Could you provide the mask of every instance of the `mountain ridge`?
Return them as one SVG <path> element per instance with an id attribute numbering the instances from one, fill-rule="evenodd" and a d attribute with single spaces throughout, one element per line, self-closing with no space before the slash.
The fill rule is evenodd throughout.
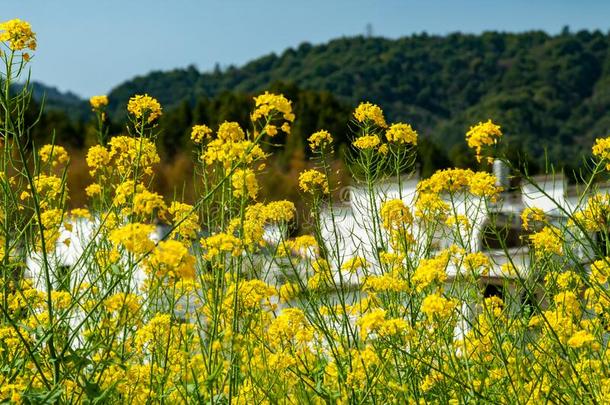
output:
<path id="1" fill-rule="evenodd" d="M 253 95 L 279 82 L 292 84 L 304 90 L 329 92 L 350 108 L 365 100 L 380 104 L 391 121 L 407 121 L 445 150 L 455 165 L 465 165 L 463 136 L 469 125 L 491 118 L 502 126 L 507 135 L 506 148 L 516 153 L 528 154 L 541 163 L 547 151 L 555 159 L 569 161 L 587 153 L 595 137 L 607 135 L 610 125 L 610 36 L 599 31 L 581 31 L 574 33 L 565 30 L 561 34 L 551 35 L 541 31 L 514 33 L 487 32 L 480 34 L 450 34 L 445 36 L 418 34 L 396 39 L 355 37 L 339 38 L 317 46 L 305 43 L 278 54 L 270 53 L 241 66 L 202 72 L 192 66 L 164 71 L 155 71 L 138 76 L 119 84 L 110 91 L 110 114 L 121 121 L 124 116 L 126 102 L 133 94 L 147 93 L 159 99 L 167 113 L 185 103 L 193 108 L 199 100 L 213 98 L 227 92 Z"/>

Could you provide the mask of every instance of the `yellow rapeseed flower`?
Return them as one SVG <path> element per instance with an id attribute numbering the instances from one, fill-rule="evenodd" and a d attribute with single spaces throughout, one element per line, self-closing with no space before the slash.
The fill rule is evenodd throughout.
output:
<path id="1" fill-rule="evenodd" d="M 325 175 L 317 170 L 311 169 L 300 173 L 299 178 L 299 186 L 303 192 L 315 194 L 317 192 L 321 191 L 325 194 L 329 194 L 329 188 L 327 179 Z"/>
<path id="2" fill-rule="evenodd" d="M 152 192 L 144 188 L 142 190 L 135 193 L 133 197 L 132 209 L 134 214 L 150 217 L 153 213 L 157 213 L 160 218 L 164 219 L 165 216 L 166 206 L 162 196 L 155 192 Z"/>
<path id="3" fill-rule="evenodd" d="M 417 141 L 418 135 L 416 131 L 409 124 L 403 123 L 394 123 L 390 127 L 386 132 L 386 139 L 390 142 L 400 144 L 404 144 L 417 145 Z"/>
<path id="4" fill-rule="evenodd" d="M 599 260 L 595 261 L 591 266 L 591 276 L 596 282 L 600 284 L 605 284 L 608 280 L 609 275 L 610 277 L 610 258 L 606 257 L 606 258 Z"/>
<path id="5" fill-rule="evenodd" d="M 350 273 L 355 273 L 359 270 L 364 270 L 370 268 L 370 263 L 363 257 L 356 256 L 346 261 L 341 265 L 341 269 Z"/>
<path id="6" fill-rule="evenodd" d="M 390 292 L 397 293 L 409 291 L 409 285 L 407 281 L 401 278 L 398 274 L 392 273 L 386 273 L 382 275 L 369 275 L 363 284 L 363 291 L 380 292 Z"/>
<path id="7" fill-rule="evenodd" d="M 153 172 L 152 166 L 160 162 L 155 143 L 148 138 L 140 137 L 117 136 L 110 139 L 108 143 L 109 149 L 108 156 L 111 160 L 113 168 L 114 166 L 122 177 L 126 177 L 137 168 L 139 172 L 151 175 Z M 100 153 L 98 162 L 102 162 L 105 158 L 100 148 L 96 153 Z"/>
<path id="8" fill-rule="evenodd" d="M 246 195 L 252 199 L 256 199 L 259 191 L 259 186 L 254 171 L 248 168 L 244 169 L 239 169 L 235 170 L 231 177 L 231 181 L 233 188 L 233 195 L 238 198 Z"/>
<path id="9" fill-rule="evenodd" d="M 542 223 L 545 221 L 546 216 L 543 210 L 538 207 L 526 207 L 521 214 L 522 226 L 524 230 L 533 230 L 532 224 L 529 222 L 532 221 L 537 224 Z"/>
<path id="10" fill-rule="evenodd" d="M 92 184 L 86 187 L 85 191 L 88 197 L 93 197 L 101 194 L 102 190 L 101 186 L 99 184 L 95 183 Z"/>
<path id="11" fill-rule="evenodd" d="M 18 51 L 27 49 L 35 51 L 37 46 L 36 39 L 36 34 L 32 31 L 31 26 L 28 22 L 23 21 L 19 19 L 13 19 L 11 20 L 0 23 L 0 41 L 9 43 L 9 48 L 14 51 Z"/>
<path id="12" fill-rule="evenodd" d="M 493 201 L 502 188 L 496 186 L 496 177 L 486 172 L 474 172 L 469 169 L 463 169 L 455 168 L 453 169 L 446 169 L 437 171 L 429 178 L 419 182 L 417 186 L 418 192 L 422 194 L 432 193 L 439 194 L 447 192 L 452 193 L 460 191 L 468 191 L 475 196 L 489 198 Z"/>
<path id="13" fill-rule="evenodd" d="M 540 256 L 549 253 L 560 255 L 563 253 L 563 241 L 559 229 L 550 226 L 546 226 L 541 231 L 529 236 L 529 238 L 536 251 L 536 255 Z"/>
<path id="14" fill-rule="evenodd" d="M 476 125 L 471 127 L 470 128 L 466 135 L 467 142 L 469 147 L 476 149 L 476 155 L 477 161 L 481 162 L 481 153 L 483 146 L 496 144 L 498 140 L 502 135 L 502 133 L 499 126 L 495 124 L 489 119 L 486 123 L 480 122 Z"/>
<path id="15" fill-rule="evenodd" d="M 217 132 L 218 139 L 227 142 L 237 142 L 241 141 L 245 139 L 245 133 L 237 122 L 232 122 L 224 121 L 220 126 Z"/>
<path id="16" fill-rule="evenodd" d="M 418 193 L 415 203 L 416 210 L 415 215 L 425 221 L 437 220 L 441 222 L 445 222 L 449 209 L 449 205 L 441 199 L 441 197 L 435 193 L 426 192 L 422 193 Z"/>
<path id="17" fill-rule="evenodd" d="M 142 95 L 136 95 L 130 98 L 127 108 L 128 112 L 138 119 L 142 118 L 146 119 L 148 123 L 151 123 L 161 116 L 162 112 L 162 108 L 159 102 L 154 98 L 146 94 Z"/>
<path id="18" fill-rule="evenodd" d="M 153 225 L 138 223 L 130 223 L 110 232 L 108 239 L 116 245 L 123 245 L 126 250 L 134 254 L 145 254 L 151 251 L 155 246 L 154 242 L 150 239 L 150 235 L 155 231 L 155 227 Z"/>
<path id="19" fill-rule="evenodd" d="M 433 258 L 423 259 L 420 262 L 412 278 L 412 282 L 416 287 L 417 291 L 422 291 L 431 284 L 438 285 L 446 281 L 447 277 L 447 267 L 449 263 L 450 254 L 446 251 Z"/>
<path id="20" fill-rule="evenodd" d="M 263 117 L 267 117 L 275 112 L 282 114 L 283 119 L 290 122 L 294 121 L 295 117 L 292 111 L 291 101 L 282 95 L 271 94 L 267 90 L 264 94 L 254 97 L 255 103 L 255 109 L 251 116 L 252 120 L 255 121 Z"/>
<path id="21" fill-rule="evenodd" d="M 212 132 L 212 131 L 208 126 L 201 124 L 203 125 L 194 125 L 192 128 L 191 135 L 191 139 L 194 143 L 199 144 L 203 143 L 203 141 L 211 136 Z"/>
<path id="22" fill-rule="evenodd" d="M 422 302 L 421 309 L 424 314 L 429 318 L 437 317 L 441 319 L 445 319 L 451 316 L 453 312 L 457 305 L 456 300 L 448 299 L 438 294 L 432 294 L 427 296 L 426 296 Z"/>
<path id="23" fill-rule="evenodd" d="M 91 106 L 93 110 L 101 110 L 102 108 L 107 106 L 109 102 L 108 97 L 105 95 L 95 95 L 97 96 L 92 96 L 89 101 Z"/>
<path id="24" fill-rule="evenodd" d="M 597 157 L 601 160 L 606 162 L 606 169 L 610 171 L 610 137 L 605 138 L 599 138 L 595 140 L 595 144 L 592 148 L 592 154 Z"/>
<path id="25" fill-rule="evenodd" d="M 590 333 L 584 330 L 580 330 L 575 333 L 570 338 L 567 342 L 568 346 L 575 348 L 580 348 L 591 343 L 595 342 L 595 337 Z"/>
<path id="26" fill-rule="evenodd" d="M 226 170 L 230 169 L 232 165 L 240 163 L 247 165 L 251 165 L 253 163 L 266 158 L 267 156 L 260 147 L 259 145 L 247 140 L 236 142 L 226 141 L 222 139 L 215 139 L 208 144 L 201 157 L 207 165 L 211 165 L 216 162 L 221 163 Z"/>
<path id="27" fill-rule="evenodd" d="M 203 256 L 207 260 L 211 260 L 216 256 L 222 253 L 230 254 L 233 256 L 239 256 L 243 249 L 242 242 L 236 237 L 230 234 L 224 233 L 219 233 L 209 237 L 201 239 L 201 246 L 207 253 Z"/>
<path id="28" fill-rule="evenodd" d="M 288 222 L 295 218 L 294 217 L 296 210 L 294 203 L 290 201 L 284 200 L 279 201 L 274 201 L 267 204 L 264 209 L 264 213 L 266 220 L 270 221 L 279 222 Z"/>
<path id="29" fill-rule="evenodd" d="M 320 130 L 312 134 L 308 139 L 309 145 L 312 151 L 323 150 L 327 146 L 331 144 L 333 140 L 331 135 L 328 131 L 324 130 Z"/>
<path id="30" fill-rule="evenodd" d="M 180 236 L 186 239 L 195 239 L 200 228 L 199 223 L 199 216 L 193 206 L 185 203 L 175 201 L 170 204 L 168 211 L 172 219 L 172 224 L 175 228 L 172 233 Z"/>
<path id="31" fill-rule="evenodd" d="M 373 149 L 377 147 L 381 142 L 379 136 L 375 135 L 365 135 L 360 137 L 359 137 L 353 141 L 353 145 L 357 148 L 362 150 Z"/>
<path id="32" fill-rule="evenodd" d="M 57 145 L 47 144 L 42 147 L 38 152 L 38 154 L 41 160 L 46 163 L 50 163 L 53 168 L 60 164 L 66 164 L 69 160 L 69 156 L 65 148 L 61 146 Z"/>
<path id="33" fill-rule="evenodd" d="M 386 128 L 387 124 L 384 117 L 383 112 L 380 107 L 376 105 L 369 102 L 360 103 L 353 113 L 354 117 L 358 122 L 363 123 L 370 121 L 374 123 L 378 126 L 382 128 Z"/>
<path id="34" fill-rule="evenodd" d="M 402 229 L 411 225 L 413 221 L 413 217 L 409 209 L 401 199 L 392 199 L 382 203 L 380 211 L 380 215 L 384 228 L 391 230 Z"/>
<path id="35" fill-rule="evenodd" d="M 584 227 L 587 231 L 596 232 L 607 229 L 610 222 L 610 194 L 606 193 L 602 194 L 598 193 L 589 198 L 586 205 L 582 210 L 575 213 L 572 219 Z"/>
<path id="36" fill-rule="evenodd" d="M 169 277 L 173 279 L 178 278 L 193 278 L 195 274 L 195 257 L 190 254 L 187 247 L 181 242 L 174 240 L 162 241 L 155 247 L 147 261 L 147 269 L 158 277 Z"/>

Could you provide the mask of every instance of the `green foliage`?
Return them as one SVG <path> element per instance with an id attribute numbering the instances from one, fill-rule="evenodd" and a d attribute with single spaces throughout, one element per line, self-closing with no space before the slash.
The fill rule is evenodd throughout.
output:
<path id="1" fill-rule="evenodd" d="M 349 112 L 359 101 L 368 100 L 383 107 L 389 120 L 410 122 L 420 132 L 420 138 L 437 145 L 439 156 L 426 155 L 428 160 L 420 162 L 427 172 L 441 165 L 474 165 L 471 153 L 460 145 L 469 125 L 492 118 L 503 127 L 507 153 L 522 157 L 534 166 L 543 167 L 546 153 L 551 161 L 563 161 L 569 170 L 579 165 L 581 155 L 589 150 L 594 138 L 607 135 L 610 125 L 610 69 L 609 36 L 597 31 L 571 33 L 567 30 L 556 36 L 537 31 L 516 34 L 487 32 L 480 35 L 452 34 L 447 36 L 415 35 L 394 40 L 358 37 L 337 39 L 321 45 L 302 44 L 279 55 L 267 55 L 238 68 L 231 67 L 201 74 L 194 66 L 165 72 L 157 71 L 122 83 L 110 93 L 110 117 L 122 127 L 126 102 L 134 94 L 147 93 L 157 98 L 164 106 L 165 114 L 161 122 L 163 146 L 170 155 L 183 148 L 188 138 L 188 124 L 204 122 L 214 126 L 226 120 L 245 122 L 252 95 L 266 89 L 283 92 L 294 101 L 297 119 L 284 156 L 292 156 L 294 149 L 306 147 L 305 137 L 319 128 L 329 129 L 339 144 L 346 142 L 345 125 L 349 120 Z"/>

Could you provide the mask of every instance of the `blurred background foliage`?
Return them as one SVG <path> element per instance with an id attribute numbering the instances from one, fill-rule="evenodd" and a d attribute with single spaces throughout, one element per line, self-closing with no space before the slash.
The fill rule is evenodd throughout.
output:
<path id="1" fill-rule="evenodd" d="M 279 55 L 267 55 L 240 67 L 230 67 L 202 73 L 192 66 L 165 72 L 156 71 L 124 82 L 110 92 L 109 115 L 114 135 L 125 131 L 125 106 L 131 95 L 147 93 L 162 102 L 165 111 L 158 125 L 160 147 L 164 158 L 157 184 L 165 194 L 182 193 L 192 180 L 190 129 L 193 124 L 204 123 L 215 129 L 224 120 L 236 121 L 247 127 L 254 95 L 266 90 L 282 93 L 292 100 L 297 118 L 290 137 L 277 136 L 267 148 L 275 153 L 261 181 L 267 199 L 295 197 L 298 170 L 308 166 L 307 136 L 319 129 L 328 129 L 336 140 L 337 168 L 342 166 L 342 152 L 349 142 L 350 112 L 361 101 L 370 101 L 383 107 L 389 122 L 408 122 L 419 132 L 418 163 L 423 177 L 444 166 L 473 167 L 477 163 L 462 139 L 469 126 L 489 118 L 500 124 L 505 135 L 502 147 L 510 158 L 525 161 L 533 173 L 544 170 L 546 161 L 552 161 L 569 175 L 581 165 L 595 138 L 608 135 L 610 124 L 610 34 L 586 31 L 571 32 L 566 28 L 557 36 L 538 31 L 516 33 L 487 32 L 480 35 L 454 34 L 443 36 L 420 34 L 395 40 L 364 37 L 341 38 L 322 45 L 302 44 Z M 33 95 L 46 106 L 41 121 L 32 136 L 38 146 L 46 142 L 55 134 L 56 142 L 71 148 L 73 155 L 71 183 L 73 192 L 80 191 L 87 181 L 83 149 L 95 142 L 92 133 L 93 119 L 88 102 L 70 93 L 63 93 L 35 82 Z M 79 205 L 81 196 L 76 192 L 72 204 Z"/>

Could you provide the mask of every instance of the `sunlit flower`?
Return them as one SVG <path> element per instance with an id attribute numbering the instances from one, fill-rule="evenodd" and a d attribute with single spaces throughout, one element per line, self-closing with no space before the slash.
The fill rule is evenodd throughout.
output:
<path id="1" fill-rule="evenodd" d="M 46 163 L 50 163 L 53 168 L 60 164 L 62 165 L 68 163 L 69 159 L 69 156 L 65 148 L 61 146 L 48 144 L 43 146 L 38 152 L 38 154 L 41 160 Z"/>
<path id="2" fill-rule="evenodd" d="M 155 228 L 153 225 L 137 223 L 130 223 L 111 232 L 108 239 L 116 245 L 120 245 L 124 246 L 126 250 L 134 254 L 144 254 L 150 252 L 155 246 L 154 242 L 150 239 L 150 235 L 154 232 Z"/>
<path id="3" fill-rule="evenodd" d="M 19 19 L 14 19 L 0 23 L 0 41 L 9 43 L 9 48 L 14 51 L 20 51 L 26 49 L 34 51 L 36 50 L 36 35 L 32 30 L 30 24 Z"/>
<path id="4" fill-rule="evenodd" d="M 325 130 L 321 130 L 312 134 L 308 139 L 309 145 L 311 149 L 315 151 L 323 149 L 332 143 L 333 139 L 329 132 Z"/>
<path id="5" fill-rule="evenodd" d="M 147 265 L 150 271 L 158 277 L 183 278 L 183 277 L 190 278 L 194 277 L 195 273 L 195 257 L 190 254 L 187 247 L 181 242 L 173 240 L 162 241 L 155 247 L 147 261 Z"/>
<path id="6" fill-rule="evenodd" d="M 386 201 L 381 205 L 380 216 L 384 227 L 388 230 L 402 229 L 412 224 L 413 220 L 413 216 L 402 200 L 398 199 L 394 199 Z"/>
<path id="7" fill-rule="evenodd" d="M 252 199 L 256 199 L 259 191 L 259 186 L 254 171 L 248 168 L 249 169 L 236 169 L 232 176 L 231 180 L 233 188 L 233 195 L 236 197 L 241 197 L 246 195 Z"/>
<path id="8" fill-rule="evenodd" d="M 374 123 L 378 126 L 382 128 L 386 128 L 387 124 L 384 117 L 383 112 L 380 107 L 376 105 L 369 102 L 363 102 L 365 103 L 360 103 L 353 113 L 354 117 L 358 122 L 363 123 L 370 121 Z"/>
<path id="9" fill-rule="evenodd" d="M 607 257 L 603 259 L 595 261 L 591 266 L 591 276 L 596 282 L 600 284 L 605 284 L 608 280 L 609 275 L 610 277 L 610 258 Z"/>
<path id="10" fill-rule="evenodd" d="M 329 189 L 328 182 L 326 176 L 322 173 L 316 170 L 312 169 L 300 173 L 299 178 L 299 186 L 302 191 L 313 194 L 320 191 L 325 194 L 329 194 Z"/>
<path id="11" fill-rule="evenodd" d="M 196 211 L 192 205 L 187 204 L 176 201 L 173 201 L 167 211 L 171 217 L 174 228 L 173 233 L 187 239 L 195 239 L 200 228 L 199 223 L 199 218 Z"/>
<path id="12" fill-rule="evenodd" d="M 417 145 L 417 139 L 418 135 L 416 131 L 408 124 L 404 123 L 396 123 L 391 125 L 389 129 L 386 132 L 386 139 L 390 142 L 400 144 L 404 144 Z"/>
<path id="13" fill-rule="evenodd" d="M 101 110 L 102 108 L 107 106 L 109 102 L 108 97 L 105 95 L 98 95 L 96 96 L 92 96 L 89 101 L 91 106 L 93 110 Z"/>
<path id="14" fill-rule="evenodd" d="M 127 108 L 128 112 L 138 119 L 142 118 L 146 119 L 148 123 L 151 123 L 161 116 L 162 110 L 160 103 L 154 98 L 146 94 L 144 95 L 136 95 L 130 98 Z"/>
<path id="15" fill-rule="evenodd" d="M 597 138 L 593 147 L 592 148 L 592 154 L 597 157 L 601 160 L 606 162 L 606 169 L 610 171 L 610 137 L 605 138 Z"/>
<path id="16" fill-rule="evenodd" d="M 360 137 L 353 141 L 353 145 L 357 148 L 363 150 L 376 148 L 380 143 L 381 142 L 380 138 L 376 135 L 365 135 Z"/>
<path id="17" fill-rule="evenodd" d="M 282 95 L 273 94 L 266 91 L 265 93 L 254 98 L 256 107 L 251 117 L 253 121 L 255 121 L 262 117 L 266 117 L 276 112 L 282 115 L 283 119 L 290 122 L 294 121 L 295 117 L 292 111 L 292 107 L 291 102 Z"/>
<path id="18" fill-rule="evenodd" d="M 448 299 L 438 294 L 432 294 L 425 297 L 422 303 L 421 308 L 422 312 L 430 318 L 437 317 L 442 319 L 450 317 L 453 313 L 457 305 L 455 300 Z"/>
<path id="19" fill-rule="evenodd" d="M 546 217 L 545 213 L 541 208 L 537 207 L 528 207 L 523 210 L 521 216 L 522 226 L 524 230 L 532 230 L 533 228 L 531 222 L 536 224 L 540 224 L 544 222 Z"/>
<path id="20" fill-rule="evenodd" d="M 239 256 L 243 250 L 242 243 L 238 238 L 232 235 L 224 233 L 219 233 L 209 237 L 201 239 L 201 246 L 206 252 L 205 256 L 206 260 L 211 260 L 216 256 L 222 253 L 226 253 L 235 256 Z"/>
<path id="21" fill-rule="evenodd" d="M 580 330 L 570 337 L 567 343 L 569 347 L 575 348 L 579 348 L 592 343 L 595 342 L 595 337 L 588 332 L 584 330 Z"/>
<path id="22" fill-rule="evenodd" d="M 557 228 L 546 226 L 540 231 L 529 236 L 529 238 L 536 251 L 537 255 L 543 255 L 547 253 L 551 253 L 559 255 L 563 255 L 563 241 L 560 232 Z"/>
<path id="23" fill-rule="evenodd" d="M 481 161 L 481 152 L 483 147 L 496 144 L 498 140 L 502 135 L 502 133 L 499 126 L 495 124 L 489 119 L 486 123 L 480 122 L 476 125 L 470 128 L 466 135 L 467 142 L 469 147 L 476 149 L 476 157 L 479 162 Z"/>
<path id="24" fill-rule="evenodd" d="M 203 143 L 203 141 L 211 136 L 212 132 L 212 131 L 208 126 L 204 125 L 196 125 L 192 127 L 191 135 L 191 139 L 194 143 L 199 144 Z"/>
<path id="25" fill-rule="evenodd" d="M 341 265 L 341 269 L 350 273 L 356 273 L 360 270 L 365 270 L 370 267 L 370 263 L 363 257 L 356 256 L 346 261 Z"/>
<path id="26" fill-rule="evenodd" d="M 264 215 L 265 213 L 266 220 L 270 221 L 279 222 L 288 222 L 295 218 L 294 217 L 296 210 L 294 203 L 289 201 L 283 200 L 281 201 L 276 201 L 268 203 L 264 208 L 265 210 Z"/>
<path id="27" fill-rule="evenodd" d="M 412 278 L 412 280 L 418 291 L 422 291 L 431 284 L 438 285 L 444 282 L 447 278 L 447 267 L 449 263 L 450 254 L 446 251 L 433 258 L 425 259 L 421 260 Z"/>
<path id="28" fill-rule="evenodd" d="M 237 142 L 241 141 L 245 139 L 245 134 L 237 122 L 229 122 L 225 121 L 225 122 L 221 124 L 217 132 L 218 139 L 227 142 Z"/>

